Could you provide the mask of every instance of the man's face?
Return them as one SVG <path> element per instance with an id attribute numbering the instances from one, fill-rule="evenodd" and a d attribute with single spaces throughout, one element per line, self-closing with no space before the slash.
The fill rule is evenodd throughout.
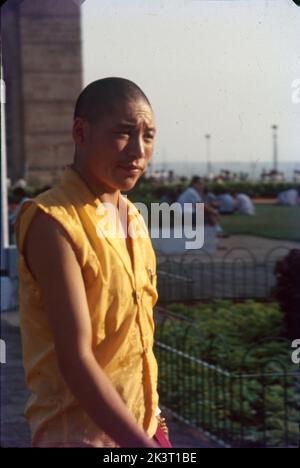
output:
<path id="1" fill-rule="evenodd" d="M 153 154 L 155 130 L 154 117 L 151 109 L 147 103 L 142 100 L 121 102 L 111 114 L 101 117 L 99 123 L 92 124 L 77 118 L 77 126 L 82 132 L 84 136 L 82 140 L 76 139 L 76 121 L 74 125 L 75 141 L 83 156 L 82 161 L 85 167 L 105 189 L 111 192 L 117 190 L 126 191 L 131 189 L 145 170 Z"/>

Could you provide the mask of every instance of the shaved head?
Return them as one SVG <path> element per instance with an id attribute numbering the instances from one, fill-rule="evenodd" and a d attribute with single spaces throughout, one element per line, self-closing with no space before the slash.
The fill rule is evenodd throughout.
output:
<path id="1" fill-rule="evenodd" d="M 103 115 L 111 114 L 121 102 L 140 101 L 144 101 L 151 109 L 151 105 L 148 99 L 142 90 L 133 82 L 127 79 L 116 77 L 110 77 L 97 80 L 89 84 L 80 94 L 76 102 L 74 113 L 74 118 L 79 117 L 84 119 L 91 123 L 95 123 L 99 121 Z"/>

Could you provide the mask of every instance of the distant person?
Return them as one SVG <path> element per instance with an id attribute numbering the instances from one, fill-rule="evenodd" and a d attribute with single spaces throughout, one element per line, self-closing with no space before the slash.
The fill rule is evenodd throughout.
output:
<path id="1" fill-rule="evenodd" d="M 277 199 L 277 203 L 281 205 L 288 206 L 293 206 L 297 205 L 300 201 L 298 191 L 295 189 L 288 189 L 290 190 L 283 191 L 278 194 Z"/>
<path id="2" fill-rule="evenodd" d="M 193 176 L 189 187 L 182 193 L 181 193 L 177 199 L 177 202 L 184 206 L 185 203 L 203 203 L 203 197 L 204 185 L 201 178 L 198 176 Z"/>
<path id="3" fill-rule="evenodd" d="M 13 224 L 22 206 L 25 201 L 29 200 L 29 198 L 26 194 L 26 192 L 24 189 L 24 188 L 17 186 L 19 187 L 14 188 L 13 193 L 13 198 L 15 202 L 16 207 L 14 211 L 11 215 L 10 220 Z"/>
<path id="4" fill-rule="evenodd" d="M 15 183 L 13 187 L 15 189 L 20 188 L 25 189 L 27 187 L 27 183 L 25 179 L 21 178 L 19 179 L 15 182 Z"/>
<path id="5" fill-rule="evenodd" d="M 297 183 L 299 183 L 300 181 L 300 170 L 294 170 L 293 181 Z"/>
<path id="6" fill-rule="evenodd" d="M 219 207 L 219 202 L 217 196 L 212 192 L 210 192 L 205 186 L 203 193 L 204 204 L 205 203 L 206 203 L 210 206 L 216 209 L 220 208 Z"/>
<path id="7" fill-rule="evenodd" d="M 161 186 L 156 189 L 155 194 L 156 198 L 160 199 L 159 200 L 159 203 L 166 203 L 171 204 L 176 201 L 177 196 L 175 192 L 166 188 L 165 186 Z"/>
<path id="8" fill-rule="evenodd" d="M 166 193 L 162 195 L 159 200 L 159 203 L 166 203 L 170 204 L 172 203 L 172 199 L 170 195 L 167 193 Z"/>
<path id="9" fill-rule="evenodd" d="M 236 202 L 234 198 L 230 193 L 226 192 L 224 192 L 217 197 L 217 199 L 219 203 L 219 213 L 223 215 L 232 214 L 234 213 L 236 206 Z"/>
<path id="10" fill-rule="evenodd" d="M 185 204 L 190 203 L 192 204 L 191 210 L 192 212 L 192 223 L 194 227 L 196 224 L 196 203 L 204 203 L 204 223 L 213 226 L 218 226 L 219 220 L 219 215 L 217 211 L 209 205 L 205 203 L 205 199 L 204 190 L 205 189 L 204 184 L 202 180 L 199 176 L 193 176 L 189 187 L 177 198 L 177 202 L 181 204 L 184 212 L 190 209 L 189 207 L 185 206 Z"/>
<path id="11" fill-rule="evenodd" d="M 243 193 L 237 193 L 239 194 L 234 194 L 234 197 L 236 201 L 236 211 L 238 214 L 247 215 L 254 215 L 255 213 L 255 209 L 254 205 L 249 196 Z"/>

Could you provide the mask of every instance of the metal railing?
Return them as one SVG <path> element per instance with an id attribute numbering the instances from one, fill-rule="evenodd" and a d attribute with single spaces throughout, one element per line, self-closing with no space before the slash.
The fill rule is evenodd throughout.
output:
<path id="1" fill-rule="evenodd" d="M 289 247 L 277 247 L 272 249 L 258 258 L 251 250 L 244 248 L 233 248 L 221 256 L 214 257 L 203 250 L 197 257 L 192 253 L 179 256 L 158 256 L 157 261 L 158 289 L 160 305 L 176 301 L 193 301 L 220 298 L 237 298 L 241 299 L 252 298 L 269 298 L 276 283 L 276 277 L 274 273 L 275 266 L 278 260 L 283 258 L 289 251 Z"/>
<path id="2" fill-rule="evenodd" d="M 227 447 L 295 447 L 299 446 L 300 408 L 300 367 L 291 362 L 291 343 L 283 338 L 266 338 L 245 350 L 240 357 L 239 365 L 231 366 L 231 352 L 224 338 L 220 335 L 206 346 L 205 359 L 202 359 L 201 347 L 204 338 L 195 330 L 194 321 L 159 308 L 158 312 L 160 317 L 156 329 L 155 352 L 159 368 L 159 395 L 164 407 L 177 419 L 201 430 L 221 445 Z M 276 345 L 276 357 L 264 357 L 261 346 L 267 343 L 270 347 Z M 218 344 L 218 363 L 211 364 L 215 360 L 209 358 L 216 350 Z M 253 367 L 253 360 L 257 358 L 257 364 Z"/>

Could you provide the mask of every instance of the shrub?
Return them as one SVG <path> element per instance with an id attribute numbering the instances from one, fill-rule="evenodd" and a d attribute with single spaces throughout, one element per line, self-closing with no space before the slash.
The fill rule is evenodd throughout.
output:
<path id="1" fill-rule="evenodd" d="M 288 371 L 295 371 L 295 366 L 291 363 L 290 349 L 280 337 L 285 333 L 285 328 L 282 311 L 277 303 L 261 303 L 250 300 L 243 303 L 235 304 L 228 300 L 217 300 L 211 303 L 192 306 L 181 304 L 174 304 L 168 307 L 173 313 L 186 317 L 189 322 L 168 318 L 156 324 L 156 338 L 161 343 L 202 361 L 188 360 L 177 355 L 176 361 L 172 362 L 172 354 L 157 346 L 157 353 L 159 364 L 159 392 L 164 404 L 191 420 L 195 424 L 233 444 L 251 446 L 296 444 L 299 436 L 298 413 L 300 407 L 297 387 L 298 383 Z"/>

